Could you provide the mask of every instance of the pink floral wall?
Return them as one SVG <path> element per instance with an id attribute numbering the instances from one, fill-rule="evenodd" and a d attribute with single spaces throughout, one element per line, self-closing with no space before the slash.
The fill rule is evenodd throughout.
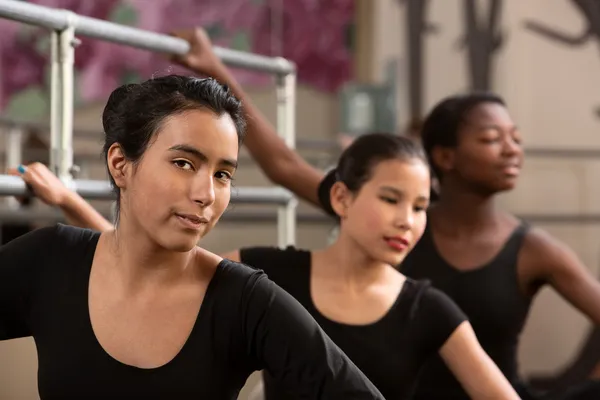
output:
<path id="1" fill-rule="evenodd" d="M 70 9 L 78 14 L 134 26 L 148 30 L 166 33 L 174 29 L 201 26 L 208 30 L 215 43 L 221 46 L 268 55 L 280 55 L 298 63 L 298 81 L 326 91 L 334 91 L 351 77 L 351 51 L 348 41 L 354 10 L 354 0 L 32 0 L 30 2 L 50 7 Z M 77 102 L 104 100 L 115 86 L 128 80 L 138 80 L 157 74 L 183 71 L 158 54 L 88 38 L 82 38 L 82 45 L 77 48 L 76 61 Z M 0 19 L 0 111 L 20 97 L 47 95 L 48 80 L 49 36 L 46 30 Z M 265 75 L 236 70 L 237 77 L 246 85 L 261 85 L 271 79 Z"/>

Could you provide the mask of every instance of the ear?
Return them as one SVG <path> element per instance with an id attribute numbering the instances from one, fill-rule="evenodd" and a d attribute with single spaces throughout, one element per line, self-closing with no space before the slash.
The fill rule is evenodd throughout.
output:
<path id="1" fill-rule="evenodd" d="M 445 172 L 451 171 L 455 166 L 456 153 L 454 148 L 437 146 L 432 149 L 431 157 L 432 155 L 432 161 L 436 167 Z"/>
<path id="2" fill-rule="evenodd" d="M 130 164 L 124 155 L 123 151 L 118 143 L 113 143 L 109 149 L 107 153 L 107 163 L 109 171 L 111 175 L 115 182 L 116 186 L 122 189 L 126 187 L 127 175 L 130 170 Z"/>
<path id="3" fill-rule="evenodd" d="M 338 181 L 331 187 L 330 192 L 331 205 L 336 214 L 342 219 L 346 218 L 348 209 L 352 201 L 353 195 L 344 183 Z"/>

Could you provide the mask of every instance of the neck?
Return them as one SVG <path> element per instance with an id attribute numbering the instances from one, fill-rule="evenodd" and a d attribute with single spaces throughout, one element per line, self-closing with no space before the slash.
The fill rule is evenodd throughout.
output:
<path id="1" fill-rule="evenodd" d="M 187 270 L 195 253 L 194 251 L 182 252 L 171 251 L 163 248 L 146 236 L 140 233 L 143 229 L 127 221 L 121 221 L 116 229 L 108 235 L 108 243 L 119 278 L 123 281 L 125 290 L 132 292 L 138 291 L 143 288 L 149 288 L 166 285 L 178 281 Z"/>
<path id="2" fill-rule="evenodd" d="M 478 192 L 468 187 L 453 180 L 449 177 L 449 181 L 443 181 L 441 185 L 440 198 L 436 203 L 434 207 L 434 214 L 444 214 L 443 220 L 450 226 L 460 229 L 475 229 L 483 225 L 486 225 L 496 220 L 498 213 L 495 202 L 495 198 L 494 194 Z"/>
<path id="3" fill-rule="evenodd" d="M 375 260 L 368 255 L 353 239 L 344 234 L 343 229 L 340 229 L 340 233 L 336 242 L 324 250 L 320 252 L 323 262 L 319 267 L 321 272 L 325 272 L 337 282 L 347 287 L 355 288 L 359 290 L 368 286 L 373 283 L 379 281 L 389 271 L 389 265 L 383 262 Z"/>

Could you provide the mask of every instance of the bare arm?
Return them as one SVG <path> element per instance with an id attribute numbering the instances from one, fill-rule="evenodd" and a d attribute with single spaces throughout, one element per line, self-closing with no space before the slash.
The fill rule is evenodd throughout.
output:
<path id="1" fill-rule="evenodd" d="M 451 335 L 440 350 L 440 355 L 471 398 L 475 400 L 502 400 L 519 399 L 518 395 L 500 370 L 481 347 L 469 322 L 464 321 Z"/>
<path id="2" fill-rule="evenodd" d="M 19 176 L 29 185 L 37 197 L 47 204 L 61 209 L 68 223 L 72 225 L 102 231 L 113 229 L 113 225 L 108 221 L 85 200 L 76 193 L 70 190 L 44 165 L 40 163 L 34 163 L 25 167 L 25 172 Z M 8 172 L 12 174 L 17 174 L 16 169 Z"/>
<path id="3" fill-rule="evenodd" d="M 65 199 L 59 206 L 70 225 L 88 228 L 102 232 L 114 229 L 114 226 L 107 220 L 84 199 L 76 193 L 71 191 Z"/>
<path id="4" fill-rule="evenodd" d="M 525 261 L 523 265 L 532 265 L 531 270 L 526 272 L 531 278 L 529 280 L 541 281 L 550 284 L 560 295 L 592 320 L 596 325 L 600 325 L 600 282 L 593 276 L 589 270 L 581 261 L 574 251 L 565 244 L 540 229 L 533 229 L 528 233 L 525 243 L 524 256 L 530 259 Z"/>
<path id="5" fill-rule="evenodd" d="M 323 177 L 324 173 L 308 164 L 297 152 L 287 147 L 285 143 L 277 134 L 275 129 L 266 118 L 254 104 L 226 67 L 212 51 L 212 45 L 206 33 L 201 29 L 178 32 L 174 34 L 187 40 L 191 43 L 190 53 L 185 56 L 174 60 L 199 74 L 210 76 L 229 86 L 233 92 L 243 103 L 247 117 L 247 135 L 244 143 L 253 157 L 269 179 L 273 182 L 286 188 L 301 198 L 319 207 L 317 192 L 318 186 Z"/>

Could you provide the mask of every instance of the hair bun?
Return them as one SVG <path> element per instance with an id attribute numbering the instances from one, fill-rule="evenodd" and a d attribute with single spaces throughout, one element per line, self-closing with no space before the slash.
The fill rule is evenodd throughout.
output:
<path id="1" fill-rule="evenodd" d="M 320 183 L 318 189 L 318 199 L 323 210 L 329 215 L 337 217 L 337 215 L 333 209 L 331 203 L 330 193 L 331 189 L 336 182 L 339 181 L 339 174 L 337 168 L 334 168 L 328 172 Z"/>

